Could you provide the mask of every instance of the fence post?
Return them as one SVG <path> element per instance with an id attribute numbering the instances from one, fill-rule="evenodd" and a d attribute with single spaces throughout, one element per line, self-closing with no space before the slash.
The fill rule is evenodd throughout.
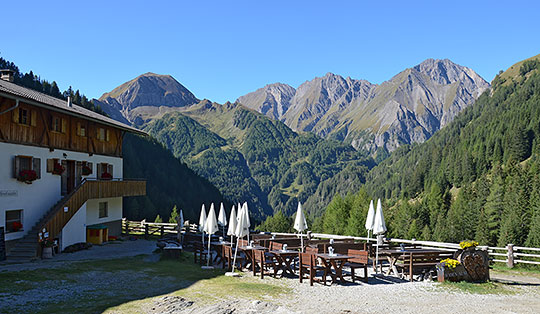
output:
<path id="1" fill-rule="evenodd" d="M 164 225 L 161 225 L 160 228 L 161 237 L 165 236 L 164 235 Z"/>
<path id="2" fill-rule="evenodd" d="M 149 228 L 148 224 L 144 224 L 145 235 L 145 239 L 148 239 L 149 235 L 149 231 L 148 227 Z"/>
<path id="3" fill-rule="evenodd" d="M 513 268 L 514 266 L 514 254 L 513 256 L 514 250 L 514 245 L 512 244 L 507 244 L 507 265 L 509 268 Z"/>

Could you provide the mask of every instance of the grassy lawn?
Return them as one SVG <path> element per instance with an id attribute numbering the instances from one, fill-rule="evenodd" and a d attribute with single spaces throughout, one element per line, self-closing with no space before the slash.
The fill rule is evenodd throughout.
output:
<path id="1" fill-rule="evenodd" d="M 203 270 L 193 262 L 191 255 L 185 254 L 180 261 L 164 260 L 158 262 L 146 260 L 143 256 L 138 257 L 84 262 L 73 262 L 63 267 L 52 269 L 42 269 L 26 271 L 0 273 L 0 313 L 23 313 L 27 312 L 40 313 L 100 313 L 108 310 L 114 312 L 141 312 L 141 307 L 152 302 L 151 298 L 169 294 L 181 296 L 196 302 L 210 301 L 226 297 L 232 293 L 237 296 L 255 299 L 268 298 L 289 292 L 289 290 L 280 286 L 268 284 L 246 278 L 236 278 L 226 277 L 221 269 L 211 270 Z"/>
<path id="2" fill-rule="evenodd" d="M 517 275 L 530 276 L 538 278 L 540 278 L 540 266 L 526 265 L 520 265 L 516 266 L 513 268 L 509 268 L 500 264 L 494 264 L 492 272 L 496 273 L 507 274 L 513 274 Z"/>

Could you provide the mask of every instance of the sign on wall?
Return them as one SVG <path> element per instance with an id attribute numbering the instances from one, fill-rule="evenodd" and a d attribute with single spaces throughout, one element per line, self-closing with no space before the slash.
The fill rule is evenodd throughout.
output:
<path id="1" fill-rule="evenodd" d="M 0 190 L 0 197 L 17 197 L 18 195 L 18 191 L 16 190 Z"/>

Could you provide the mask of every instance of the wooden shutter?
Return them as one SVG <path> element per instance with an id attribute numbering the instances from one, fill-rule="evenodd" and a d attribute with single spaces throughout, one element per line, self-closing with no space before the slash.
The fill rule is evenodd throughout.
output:
<path id="1" fill-rule="evenodd" d="M 51 173 L 53 172 L 55 160 L 53 159 L 47 159 L 47 167 L 46 171 L 47 173 Z"/>
<path id="2" fill-rule="evenodd" d="M 36 171 L 37 179 L 41 179 L 41 159 L 39 158 L 32 158 L 32 170 Z"/>
<path id="3" fill-rule="evenodd" d="M 13 178 L 17 178 L 20 171 L 20 156 L 14 156 L 13 163 Z"/>
<path id="4" fill-rule="evenodd" d="M 102 172 L 101 167 L 101 163 L 97 163 L 97 169 L 96 176 L 99 180 L 100 179 Z"/>
<path id="5" fill-rule="evenodd" d="M 15 123 L 19 123 L 19 108 L 15 108 L 13 111 L 12 118 L 13 118 L 13 122 Z"/>
<path id="6" fill-rule="evenodd" d="M 67 131 L 67 120 L 62 118 L 61 121 L 61 131 L 62 133 L 66 133 Z"/>
<path id="7" fill-rule="evenodd" d="M 113 166 L 112 164 L 108 164 L 107 167 L 107 172 L 113 176 Z"/>
<path id="8" fill-rule="evenodd" d="M 76 161 L 75 176 L 76 181 L 76 185 L 78 186 L 82 180 L 82 168 L 83 162 L 81 161 Z"/>
<path id="9" fill-rule="evenodd" d="M 106 131 L 106 141 L 109 141 L 110 139 L 110 133 L 108 129 Z"/>
<path id="10" fill-rule="evenodd" d="M 37 124 L 37 111 L 35 110 L 31 110 L 30 115 L 31 113 L 31 119 L 30 117 L 31 122 L 31 126 L 36 126 Z"/>
<path id="11" fill-rule="evenodd" d="M 77 129 L 76 134 L 77 136 L 81 136 L 81 123 L 79 122 L 77 122 Z"/>
<path id="12" fill-rule="evenodd" d="M 87 162 L 87 166 L 90 170 L 90 174 L 94 173 L 93 172 L 93 164 L 91 162 Z"/>

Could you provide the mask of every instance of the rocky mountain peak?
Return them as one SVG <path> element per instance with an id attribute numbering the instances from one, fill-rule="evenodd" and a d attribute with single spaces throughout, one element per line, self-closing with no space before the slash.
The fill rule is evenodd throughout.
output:
<path id="1" fill-rule="evenodd" d="M 117 87 L 110 92 L 104 94 L 95 102 L 102 107 L 107 114 L 116 119 L 125 122 L 133 123 L 140 116 L 142 112 L 163 106 L 168 107 L 185 107 L 196 103 L 199 101 L 190 91 L 177 81 L 171 75 L 164 75 L 148 72 L 137 77 Z"/>
<path id="2" fill-rule="evenodd" d="M 253 92 L 240 97 L 235 101 L 249 108 L 257 111 L 273 119 L 280 120 L 283 115 L 289 108 L 291 99 L 294 95 L 296 91 L 292 86 L 281 83 L 272 83 L 274 84 L 269 84 Z"/>

